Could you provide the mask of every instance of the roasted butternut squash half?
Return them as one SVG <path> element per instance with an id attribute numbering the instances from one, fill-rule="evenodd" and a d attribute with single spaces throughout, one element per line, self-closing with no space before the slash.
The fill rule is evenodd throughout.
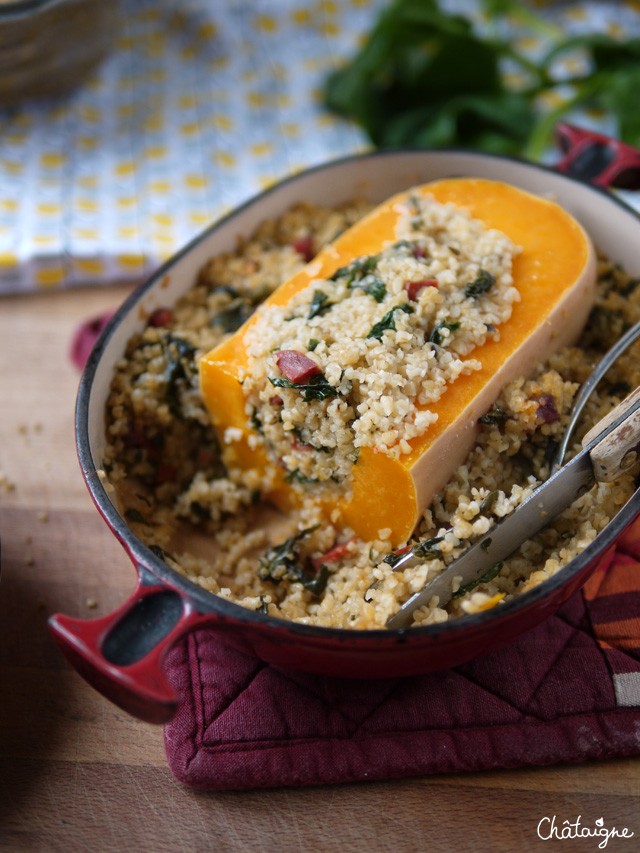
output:
<path id="1" fill-rule="evenodd" d="M 595 294 L 595 257 L 591 242 L 579 223 L 557 204 L 501 182 L 469 178 L 439 180 L 394 196 L 337 238 L 273 294 L 235 334 L 200 360 L 201 389 L 229 466 L 257 471 L 265 495 L 284 510 L 308 500 L 320 506 L 332 519 L 367 540 L 387 536 L 395 547 L 408 539 L 421 514 L 472 448 L 479 417 L 488 411 L 506 383 L 528 372 L 554 349 L 573 343 L 587 319 Z"/>

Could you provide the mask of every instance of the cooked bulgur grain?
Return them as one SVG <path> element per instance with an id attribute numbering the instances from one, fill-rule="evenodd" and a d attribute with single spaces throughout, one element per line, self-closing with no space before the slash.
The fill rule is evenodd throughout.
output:
<path id="1" fill-rule="evenodd" d="M 597 301 L 579 345 L 554 353 L 531 376 L 510 383 L 482 421 L 474 449 L 424 514 L 415 538 L 424 541 L 421 564 L 395 572 L 386 531 L 368 543 L 321 521 L 319 511 L 312 506 L 286 518 L 259 503 L 259 478 L 222 465 L 211 426 L 198 393 L 197 359 L 235 329 L 267 294 L 299 268 L 313 253 L 370 209 L 364 202 L 334 210 L 297 206 L 279 219 L 267 223 L 234 252 L 210 260 L 191 289 L 178 303 L 153 314 L 146 328 L 132 340 L 116 370 L 107 406 L 108 445 L 104 463 L 110 482 L 116 485 L 123 514 L 139 537 L 179 571 L 204 588 L 244 606 L 303 623 L 348 628 L 381 627 L 397 607 L 499 519 L 510 512 L 547 476 L 553 451 L 564 430 L 575 393 L 605 351 L 634 323 L 640 321 L 640 287 L 612 262 L 600 259 Z M 464 590 L 443 610 L 434 602 L 414 615 L 417 624 L 433 623 L 496 606 L 548 579 L 581 552 L 624 504 L 636 486 L 630 472 L 613 484 L 598 484 L 500 566 L 495 575 L 471 590 Z M 582 434 L 640 382 L 640 344 L 621 357 L 591 397 L 571 452 L 576 452 Z M 385 307 L 369 294 L 357 293 L 374 310 Z M 437 278 L 439 271 L 420 267 L 416 274 Z M 318 343 L 307 357 L 320 360 L 324 351 Z M 448 349 L 454 345 L 455 335 L 442 333 Z M 433 294 L 414 292 L 429 305 Z M 412 315 L 402 313 L 398 329 Z M 331 376 L 328 359 L 321 366 Z"/>

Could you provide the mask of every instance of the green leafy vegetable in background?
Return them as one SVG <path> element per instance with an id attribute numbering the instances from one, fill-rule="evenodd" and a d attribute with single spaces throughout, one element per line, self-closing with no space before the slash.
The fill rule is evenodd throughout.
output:
<path id="1" fill-rule="evenodd" d="M 486 22 L 481 34 L 470 18 L 444 12 L 436 0 L 394 0 L 382 13 L 358 55 L 328 78 L 325 91 L 326 104 L 331 110 L 360 124 L 377 147 L 464 147 L 539 159 L 550 140 L 555 123 L 576 107 L 603 109 L 618 122 L 618 134 L 624 141 L 640 146 L 640 112 L 637 108 L 637 94 L 640 88 L 640 38 L 621 40 L 597 32 L 568 39 L 560 29 L 515 0 L 478 0 Z M 499 32 L 505 15 L 515 22 L 523 35 L 542 35 L 546 52 L 535 63 Z M 565 104 L 545 112 L 540 107 L 541 100 L 561 84 L 572 92 Z M 558 61 L 580 55 L 586 69 L 569 80 L 558 75 Z M 513 71 L 522 82 L 513 84 Z"/>

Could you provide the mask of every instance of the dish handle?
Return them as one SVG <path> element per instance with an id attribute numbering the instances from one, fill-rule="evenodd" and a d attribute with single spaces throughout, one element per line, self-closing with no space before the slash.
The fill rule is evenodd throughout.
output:
<path id="1" fill-rule="evenodd" d="M 177 711 L 178 697 L 162 672 L 162 662 L 167 652 L 183 634 L 205 621 L 211 622 L 211 614 L 205 616 L 197 611 L 188 597 L 164 583 L 159 585 L 155 578 L 139 566 L 139 581 L 131 595 L 116 611 L 95 619 L 78 619 L 62 614 L 53 614 L 49 620 L 49 629 L 65 657 L 86 681 L 120 708 L 146 722 L 162 724 L 169 721 Z"/>

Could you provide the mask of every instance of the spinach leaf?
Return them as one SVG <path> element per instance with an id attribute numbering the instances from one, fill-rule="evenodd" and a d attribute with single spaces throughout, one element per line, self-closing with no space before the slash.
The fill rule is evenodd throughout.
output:
<path id="1" fill-rule="evenodd" d="M 357 282 L 348 285 L 350 289 L 358 288 L 374 298 L 377 303 L 381 303 L 385 298 L 387 291 L 385 284 L 381 279 L 369 273 Z"/>
<path id="2" fill-rule="evenodd" d="M 629 394 L 632 390 L 632 386 L 626 381 L 622 380 L 611 385 L 608 391 L 609 395 L 623 397 Z"/>
<path id="3" fill-rule="evenodd" d="M 493 509 L 498 499 L 499 495 L 499 490 L 495 489 L 489 492 L 482 501 L 480 505 L 480 514 L 485 515 L 489 514 Z"/>
<path id="4" fill-rule="evenodd" d="M 212 321 L 214 325 L 220 326 L 223 332 L 228 333 L 236 331 L 251 315 L 255 309 L 250 302 L 241 297 L 237 297 L 225 308 L 218 312 Z"/>
<path id="5" fill-rule="evenodd" d="M 506 411 L 496 404 L 493 408 L 478 418 L 479 423 L 487 425 L 500 424 L 504 422 L 508 417 Z"/>
<path id="6" fill-rule="evenodd" d="M 636 278 L 629 280 L 625 285 L 621 286 L 618 290 L 621 296 L 627 297 L 633 294 L 634 292 L 640 284 L 640 279 Z"/>
<path id="7" fill-rule="evenodd" d="M 329 109 L 360 124 L 375 146 L 386 148 L 404 146 L 473 148 L 504 154 L 519 154 L 538 161 L 552 140 L 555 124 L 578 107 L 603 111 L 617 126 L 617 135 L 630 144 L 640 146 L 640 112 L 637 108 L 637 93 L 640 86 L 640 40 L 590 32 L 568 39 L 563 29 L 516 0 L 479 0 L 484 20 L 481 32 L 469 11 L 463 14 L 447 13 L 436 0 L 396 0 L 384 8 L 358 53 L 347 64 L 333 72 L 325 81 L 325 103 Z M 533 62 L 502 29 L 506 17 L 516 22 L 519 36 L 542 35 L 548 52 Z M 573 94 L 555 109 L 540 110 L 545 95 L 553 95 L 561 84 Z M 578 51 L 584 58 L 583 69 L 567 81 L 562 61 Z"/>
<path id="8" fill-rule="evenodd" d="M 411 240 L 403 239 L 394 243 L 393 247 L 396 252 L 402 256 L 411 257 L 418 259 L 426 258 L 428 255 L 427 247 L 419 239 Z M 411 222 L 416 223 L 413 227 L 419 227 L 424 228 L 424 223 L 418 225 L 417 220 L 421 219 L 417 214 L 418 207 Z"/>
<path id="9" fill-rule="evenodd" d="M 460 598 L 480 585 L 488 582 L 498 575 L 503 565 L 502 560 L 493 566 L 478 579 L 461 586 L 452 596 L 453 599 Z"/>
<path id="10" fill-rule="evenodd" d="M 420 542 L 408 549 L 404 549 L 399 552 L 394 552 L 388 555 L 384 558 L 383 562 L 394 568 L 401 558 L 405 557 L 409 549 L 414 557 L 422 559 L 435 559 L 440 553 L 439 543 L 443 541 L 443 537 L 434 537 Z"/>
<path id="11" fill-rule="evenodd" d="M 197 501 L 192 501 L 189 506 L 190 511 L 199 521 L 203 522 L 207 521 L 211 518 L 211 514 L 209 510 L 204 506 Z"/>
<path id="12" fill-rule="evenodd" d="M 314 317 L 323 315 L 333 307 L 333 303 L 329 302 L 329 295 L 320 290 L 315 290 L 313 293 L 312 299 L 307 317 L 307 319 L 311 319 Z"/>
<path id="13" fill-rule="evenodd" d="M 560 39 L 541 60 L 549 75 L 554 63 L 579 51 L 585 55 L 588 72 L 567 82 L 571 85 L 574 94 L 564 103 L 540 117 L 529 140 L 525 154 L 538 160 L 552 135 L 555 124 L 567 114 L 578 107 L 599 110 L 615 120 L 617 124 L 617 135 L 624 141 L 636 146 L 640 146 L 640 116 L 636 108 L 638 88 L 640 84 L 640 39 L 634 38 L 626 41 L 599 33 L 587 33 L 576 37 Z"/>
<path id="14" fill-rule="evenodd" d="M 180 398 L 180 386 L 182 382 L 189 382 L 190 377 L 194 375 L 197 371 L 195 364 L 195 347 L 186 341 L 174 335 L 166 335 L 165 351 L 167 362 L 164 375 L 165 387 L 165 396 L 170 410 L 175 417 L 182 418 L 183 416 Z"/>
<path id="15" fill-rule="evenodd" d="M 152 544 L 148 546 L 150 551 L 156 556 L 160 559 L 165 562 L 169 559 L 173 561 L 173 562 L 177 562 L 173 556 L 159 545 Z"/>
<path id="16" fill-rule="evenodd" d="M 319 480 L 303 475 L 299 469 L 294 469 L 287 472 L 284 476 L 284 480 L 289 483 L 296 482 L 302 484 L 317 484 Z"/>
<path id="17" fill-rule="evenodd" d="M 380 579 L 376 579 L 367 588 L 364 593 L 363 597 L 365 602 L 370 603 L 373 599 L 373 595 L 369 594 L 379 588 L 382 582 Z"/>
<path id="18" fill-rule="evenodd" d="M 262 434 L 264 433 L 262 421 L 259 415 L 257 407 L 253 407 L 250 418 L 250 422 L 251 426 L 257 433 Z"/>
<path id="19" fill-rule="evenodd" d="M 331 448 L 321 445 L 317 446 L 310 442 L 305 434 L 305 430 L 300 427 L 294 427 L 292 431 L 298 441 L 301 444 L 318 452 L 330 453 L 332 452 Z"/>
<path id="20" fill-rule="evenodd" d="M 383 333 L 387 330 L 396 331 L 395 320 L 395 311 L 401 311 L 408 314 L 414 313 L 414 310 L 407 302 L 393 308 L 382 317 L 371 329 L 366 336 L 366 338 L 375 338 L 381 341 Z"/>
<path id="21" fill-rule="evenodd" d="M 362 279 L 367 275 L 375 271 L 378 261 L 378 255 L 366 256 L 356 259 L 347 265 L 338 269 L 328 280 L 335 281 L 345 278 L 347 287 L 351 287 Z"/>
<path id="22" fill-rule="evenodd" d="M 277 387 L 289 388 L 301 391 L 304 400 L 308 402 L 315 400 L 321 401 L 339 395 L 338 389 L 331 385 L 323 374 L 317 374 L 310 377 L 306 383 L 297 383 L 283 377 L 270 378 L 270 382 Z"/>
<path id="23" fill-rule="evenodd" d="M 533 121 L 533 111 L 522 94 L 508 92 L 502 81 L 500 63 L 507 54 L 517 63 L 520 58 L 507 42 L 477 36 L 469 19 L 441 11 L 436 0 L 397 0 L 384 11 L 361 51 L 350 64 L 332 74 L 327 80 L 325 92 L 326 102 L 330 109 L 361 124 L 377 146 L 390 147 L 409 143 L 424 146 L 445 146 L 454 144 L 477 147 L 480 142 L 493 151 L 515 152 L 525 141 Z"/>
<path id="24" fill-rule="evenodd" d="M 309 563 L 301 559 L 299 549 L 301 542 L 317 529 L 317 525 L 301 531 L 286 540 L 281 544 L 270 549 L 260 558 L 259 563 L 258 576 L 263 580 L 268 580 L 277 584 L 284 580 L 301 583 L 306 590 L 319 597 L 325 589 L 329 575 L 327 567 L 323 565 L 319 572 L 315 572 Z"/>
<path id="25" fill-rule="evenodd" d="M 485 270 L 481 269 L 475 279 L 467 284 L 464 291 L 466 297 L 475 299 L 487 292 L 492 288 L 496 280 L 492 274 Z"/>
<path id="26" fill-rule="evenodd" d="M 454 333 L 460 326 L 460 322 L 456 321 L 452 322 L 441 321 L 432 330 L 429 336 L 428 341 L 437 345 L 441 345 L 444 339 L 442 332 L 446 329 Z"/>
<path id="27" fill-rule="evenodd" d="M 443 541 L 443 537 L 435 537 L 423 541 L 412 548 L 413 555 L 420 558 L 425 557 L 433 558 L 440 554 L 439 543 Z"/>
<path id="28" fill-rule="evenodd" d="M 130 522 L 138 523 L 140 524 L 149 525 L 149 523 L 139 511 L 134 508 L 128 508 L 124 513 L 125 518 Z"/>

